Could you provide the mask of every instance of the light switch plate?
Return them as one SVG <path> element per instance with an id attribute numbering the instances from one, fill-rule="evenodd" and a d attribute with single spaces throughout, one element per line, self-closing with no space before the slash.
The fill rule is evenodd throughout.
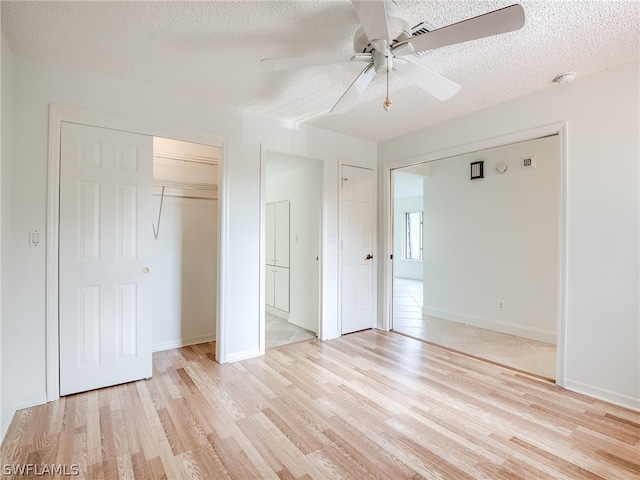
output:
<path id="1" fill-rule="evenodd" d="M 42 235 L 39 230 L 35 229 L 33 230 L 29 230 L 29 246 L 32 247 L 37 247 L 41 246 L 42 240 Z"/>

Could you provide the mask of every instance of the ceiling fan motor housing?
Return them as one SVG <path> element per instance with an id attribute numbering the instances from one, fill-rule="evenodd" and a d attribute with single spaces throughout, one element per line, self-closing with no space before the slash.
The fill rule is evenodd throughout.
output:
<path id="1" fill-rule="evenodd" d="M 411 28 L 407 22 L 399 18 L 393 17 L 389 17 L 387 21 L 389 32 L 392 39 L 392 43 L 399 42 L 411 38 Z M 375 49 L 371 42 L 374 40 L 381 40 L 379 39 L 368 39 L 362 27 L 360 27 L 356 32 L 354 39 L 354 52 L 359 53 L 369 53 Z M 384 41 L 388 39 L 380 39 Z"/>

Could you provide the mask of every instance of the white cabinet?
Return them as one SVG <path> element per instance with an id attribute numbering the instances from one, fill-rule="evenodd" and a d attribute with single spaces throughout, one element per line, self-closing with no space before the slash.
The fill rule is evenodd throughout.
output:
<path id="1" fill-rule="evenodd" d="M 290 255 L 290 201 L 282 201 L 266 204 L 266 272 L 266 285 L 265 292 L 267 305 L 289 313 L 290 282 L 289 277 Z"/>
<path id="2" fill-rule="evenodd" d="M 285 267 L 289 267 L 290 255 L 290 201 L 282 201 L 280 202 L 270 203 L 266 205 L 266 264 L 271 265 Z"/>
<path id="3" fill-rule="evenodd" d="M 283 311 L 289 312 L 289 294 L 290 290 L 289 279 L 289 268 L 271 266 L 267 265 L 266 270 L 266 304 Z"/>

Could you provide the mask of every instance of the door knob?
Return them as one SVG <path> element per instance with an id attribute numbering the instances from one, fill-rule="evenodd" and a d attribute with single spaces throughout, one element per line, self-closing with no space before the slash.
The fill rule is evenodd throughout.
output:
<path id="1" fill-rule="evenodd" d="M 368 260 L 372 259 L 374 257 L 370 254 L 369 253 L 365 259 Z"/>
<path id="2" fill-rule="evenodd" d="M 149 273 L 150 269 L 148 267 L 144 267 L 142 270 L 142 273 L 147 274 L 145 273 Z"/>

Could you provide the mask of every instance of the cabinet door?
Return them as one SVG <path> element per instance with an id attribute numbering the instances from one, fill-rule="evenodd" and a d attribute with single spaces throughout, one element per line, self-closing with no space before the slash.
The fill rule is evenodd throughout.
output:
<path id="1" fill-rule="evenodd" d="M 266 205 L 266 223 L 265 228 L 266 232 L 266 242 L 265 263 L 268 265 L 275 265 L 276 258 L 275 255 L 275 233 L 276 229 L 275 218 L 276 204 L 272 203 Z"/>
<path id="2" fill-rule="evenodd" d="M 290 289 L 289 268 L 279 267 L 274 267 L 275 275 L 274 307 L 284 311 L 289 312 L 289 291 Z"/>
<path id="3" fill-rule="evenodd" d="M 275 258 L 276 262 L 275 265 L 282 267 L 290 267 L 290 201 L 283 201 L 275 204 Z"/>
<path id="4" fill-rule="evenodd" d="M 265 303 L 270 306 L 275 307 L 275 271 L 274 267 L 267 265 L 265 271 Z"/>

